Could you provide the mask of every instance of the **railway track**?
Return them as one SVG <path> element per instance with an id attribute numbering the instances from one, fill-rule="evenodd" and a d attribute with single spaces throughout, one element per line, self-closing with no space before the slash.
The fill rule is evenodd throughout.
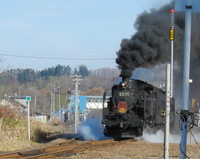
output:
<path id="1" fill-rule="evenodd" d="M 129 141 L 130 140 L 120 141 L 120 142 L 109 139 L 110 140 L 92 141 L 78 141 L 74 140 L 56 145 L 51 146 L 49 147 L 37 149 L 34 149 L 23 151 L 12 152 L 8 153 L 0 154 L 0 159 L 2 158 L 6 159 L 11 158 L 24 158 L 28 159 L 35 158 L 33 159 L 39 158 L 37 159 L 48 158 L 52 158 L 58 156 L 62 156 L 66 157 L 77 154 L 77 153 L 82 152 L 89 149 L 94 149 L 105 146 L 117 144 L 124 144 L 124 143 Z"/>

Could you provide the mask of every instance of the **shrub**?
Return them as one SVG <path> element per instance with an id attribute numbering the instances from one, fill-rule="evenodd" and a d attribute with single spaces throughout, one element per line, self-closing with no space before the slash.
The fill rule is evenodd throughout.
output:
<path id="1" fill-rule="evenodd" d="M 0 118 L 12 118 L 16 117 L 16 112 L 14 110 L 7 106 L 8 107 L 4 106 L 0 106 Z"/>

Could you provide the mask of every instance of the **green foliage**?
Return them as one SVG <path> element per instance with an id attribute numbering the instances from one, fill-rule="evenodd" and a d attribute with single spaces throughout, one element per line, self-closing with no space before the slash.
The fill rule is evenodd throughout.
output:
<path id="1" fill-rule="evenodd" d="M 34 70 L 32 69 L 25 69 L 21 71 L 17 74 L 17 80 L 22 83 L 33 82 L 34 82 L 36 78 L 36 74 Z"/>
<path id="2" fill-rule="evenodd" d="M 7 130 L 8 129 L 14 130 L 15 129 L 19 127 L 23 127 L 27 126 L 27 122 L 21 118 L 16 118 L 4 117 L 6 118 L 2 118 L 1 123 L 1 129 Z"/>
<path id="3" fill-rule="evenodd" d="M 7 125 L 12 125 L 13 119 L 14 118 L 9 118 L 5 117 L 7 118 L 3 118 L 2 123 L 2 128 L 6 127 L 4 126 Z"/>
<path id="4" fill-rule="evenodd" d="M 2 78 L 0 78 L 0 81 L 5 79 L 12 75 L 17 77 L 15 78 L 21 83 L 23 83 L 34 82 L 40 78 L 47 80 L 48 78 L 52 76 L 55 77 L 59 77 L 65 75 L 70 76 L 72 72 L 72 70 L 69 66 L 65 66 L 57 65 L 57 66 L 45 69 L 41 71 L 35 71 L 32 69 L 12 69 L 6 72 L 9 73 L 7 76 L 4 76 L 4 79 Z"/>
<path id="5" fill-rule="evenodd" d="M 57 65 L 57 66 L 46 69 L 39 72 L 40 77 L 45 78 L 43 79 L 47 79 L 51 76 L 55 76 L 59 77 L 65 75 L 69 75 L 67 76 L 71 75 L 71 68 L 69 66 L 65 66 Z"/>
<path id="6" fill-rule="evenodd" d="M 86 66 L 84 65 L 80 65 L 79 68 L 79 73 L 78 74 L 84 77 L 89 75 L 89 72 Z"/>

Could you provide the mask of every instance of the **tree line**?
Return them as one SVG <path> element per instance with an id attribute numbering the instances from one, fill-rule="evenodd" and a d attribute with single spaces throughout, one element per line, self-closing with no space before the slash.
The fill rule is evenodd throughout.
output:
<path id="1" fill-rule="evenodd" d="M 40 78 L 44 79 L 46 80 L 50 78 L 48 77 L 58 77 L 65 76 L 76 75 L 80 75 L 83 77 L 89 76 L 89 72 L 88 68 L 84 65 L 80 65 L 77 70 L 77 68 L 76 68 L 73 70 L 69 65 L 65 66 L 61 65 L 56 65 L 58 66 L 48 68 L 40 71 L 36 71 L 32 69 L 12 69 L 5 72 L 9 73 L 6 75 L 12 75 L 21 83 L 33 82 Z"/>
<path id="2" fill-rule="evenodd" d="M 89 95 L 102 96 L 105 90 L 108 94 L 110 92 L 106 91 L 111 88 L 115 81 L 117 77 L 119 77 L 119 69 L 103 68 L 95 70 L 88 70 L 86 66 L 82 65 L 75 69 L 72 69 L 68 66 L 57 65 L 57 66 L 45 69 L 40 71 L 36 71 L 32 69 L 13 69 L 5 71 L 0 73 L 0 98 L 4 98 L 9 96 L 20 96 L 27 95 L 32 97 L 33 99 L 31 102 L 31 111 L 36 112 L 41 112 L 49 114 L 51 101 L 52 92 L 55 98 L 55 104 L 56 110 L 58 110 L 59 100 L 61 108 L 68 108 L 68 104 L 69 102 L 67 96 L 67 92 L 73 92 L 74 88 L 74 84 L 71 75 L 76 75 L 74 74 L 81 75 L 83 78 L 79 85 L 80 95 Z"/>

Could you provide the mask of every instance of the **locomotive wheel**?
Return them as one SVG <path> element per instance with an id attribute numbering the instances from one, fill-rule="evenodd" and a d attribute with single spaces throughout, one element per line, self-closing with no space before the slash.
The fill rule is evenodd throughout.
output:
<path id="1" fill-rule="evenodd" d="M 115 136 L 113 137 L 115 141 L 119 141 L 123 140 L 123 138 L 118 136 Z"/>

